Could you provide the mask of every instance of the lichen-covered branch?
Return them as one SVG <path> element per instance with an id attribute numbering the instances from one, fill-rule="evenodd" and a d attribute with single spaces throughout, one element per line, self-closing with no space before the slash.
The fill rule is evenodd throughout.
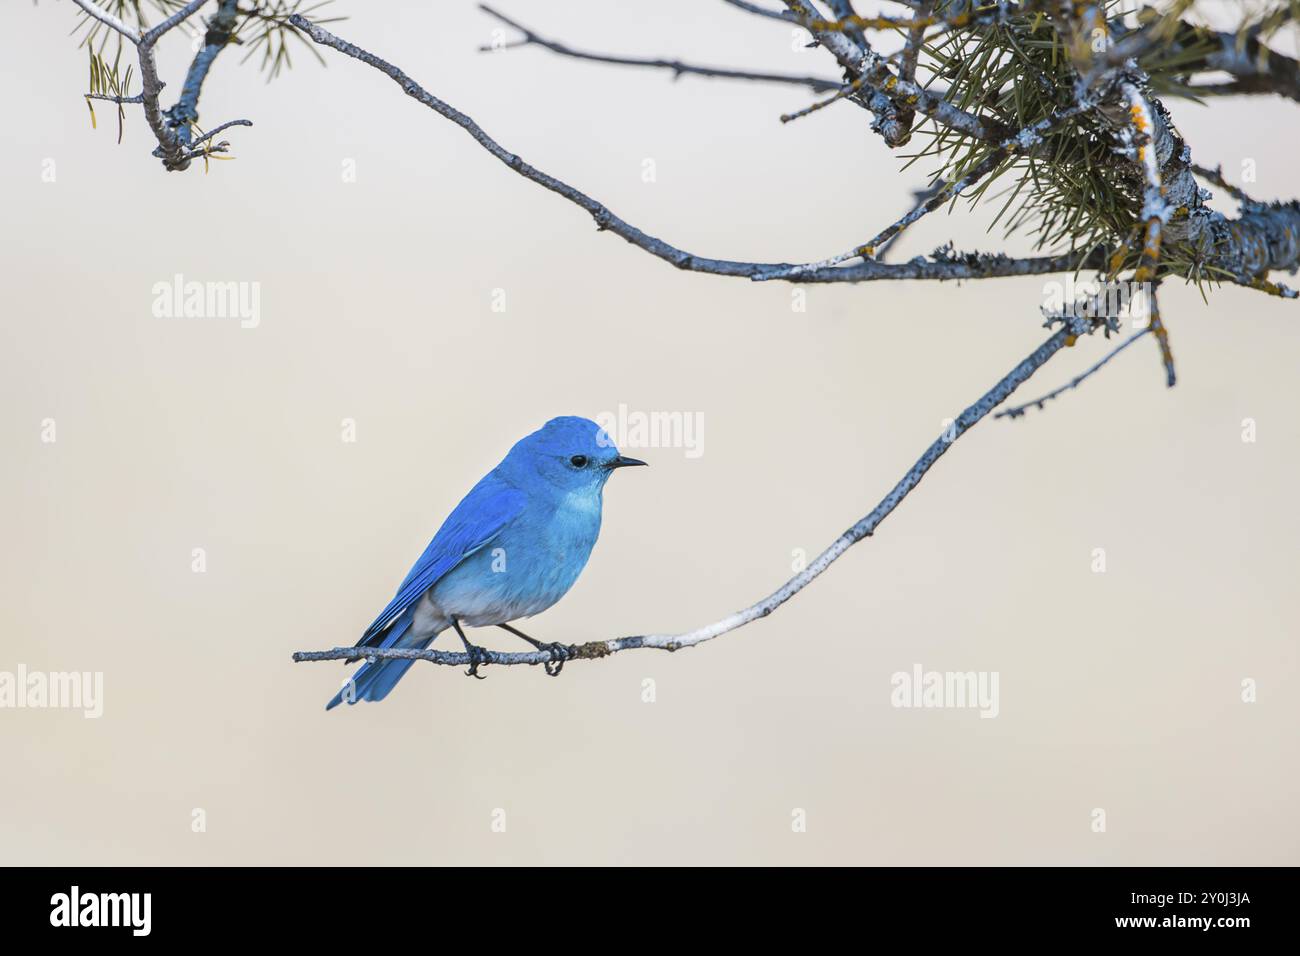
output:
<path id="1" fill-rule="evenodd" d="M 1184 246 L 1196 265 L 1210 278 L 1250 285 L 1257 279 L 1266 279 L 1268 271 L 1295 272 L 1300 266 L 1300 202 L 1241 202 L 1240 215 L 1232 219 L 1207 205 L 1208 195 L 1197 184 L 1191 149 L 1179 136 L 1163 103 L 1146 95 L 1146 117 L 1150 123 L 1149 135 L 1167 218 L 1162 229 L 1162 243 Z M 1141 169 L 1148 183 L 1150 174 L 1144 162 Z"/>
<path id="2" fill-rule="evenodd" d="M 915 82 L 920 53 L 926 38 L 927 19 L 933 11 L 935 0 L 922 0 L 913 13 L 902 53 L 898 72 L 901 80 L 907 82 Z M 915 111 L 909 108 L 899 110 L 898 121 L 905 135 L 909 138 L 914 120 Z M 837 16 L 842 17 L 842 13 L 835 11 Z"/>
<path id="3" fill-rule="evenodd" d="M 872 111 L 877 113 L 876 127 L 888 144 L 897 145 L 905 140 L 897 121 L 896 108 L 899 103 L 932 118 L 935 122 L 980 141 L 998 140 L 1010 132 L 1004 125 L 969 112 L 932 90 L 901 79 L 891 71 L 888 60 L 868 46 L 859 47 L 840 31 L 816 28 L 825 23 L 804 0 L 786 0 L 786 5 L 796 21 L 809 30 L 817 41 L 831 53 L 852 78 L 889 101 L 894 111 L 877 112 L 877 108 L 883 109 L 882 104 L 875 104 Z"/>
<path id="4" fill-rule="evenodd" d="M 1157 288 L 1158 278 L 1157 274 L 1165 224 L 1173 211 L 1164 198 L 1160 171 L 1153 140 L 1154 126 L 1151 107 L 1144 96 L 1133 83 L 1124 83 L 1121 88 L 1129 106 L 1133 150 L 1144 175 L 1144 189 L 1141 215 L 1145 230 L 1142 252 L 1133 280 L 1141 287 L 1149 287 L 1149 328 L 1157 338 L 1166 372 L 1167 384 L 1170 388 L 1176 384 L 1176 373 L 1168 334 L 1159 312 Z"/>
<path id="5" fill-rule="evenodd" d="M 1059 329 L 957 417 L 941 436 L 935 439 L 875 508 L 844 532 L 803 569 L 766 597 L 717 621 L 689 631 L 673 634 L 650 634 L 565 645 L 561 657 L 550 651 L 508 652 L 487 651 L 479 662 L 503 665 L 546 665 L 561 660 L 591 660 L 634 649 L 656 649 L 674 651 L 702 644 L 768 616 L 820 576 L 851 547 L 873 534 L 877 528 L 919 484 L 934 464 L 948 451 L 952 444 L 982 420 L 1064 346 L 1097 327 L 1097 323 L 1087 318 L 1066 318 Z M 326 651 L 296 651 L 291 658 L 296 662 L 331 660 L 392 659 L 422 660 L 449 666 L 466 666 L 472 663 L 467 653 L 425 649 L 337 647 Z"/>

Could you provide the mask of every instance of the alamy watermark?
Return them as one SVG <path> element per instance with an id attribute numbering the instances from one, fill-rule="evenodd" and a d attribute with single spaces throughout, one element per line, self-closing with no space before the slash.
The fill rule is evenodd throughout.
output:
<path id="1" fill-rule="evenodd" d="M 151 931 L 151 892 L 100 893 L 84 892 L 74 884 L 68 893 L 56 893 L 50 898 L 51 910 L 49 920 L 52 927 L 112 927 L 129 928 L 136 937 L 148 936 Z"/>
<path id="2" fill-rule="evenodd" d="M 626 404 L 620 403 L 616 411 L 605 411 L 595 415 L 595 420 L 605 432 L 610 442 L 622 450 L 653 448 L 681 448 L 688 459 L 700 458 L 703 454 L 704 422 L 702 413 L 678 411 L 647 411 L 630 410 Z"/>
<path id="3" fill-rule="evenodd" d="M 925 671 L 920 663 L 915 663 L 910 671 L 895 672 L 891 677 L 891 705 L 897 708 L 978 709 L 982 718 L 996 718 L 999 713 L 999 672 L 973 671 L 962 672 L 944 671 Z"/>
<path id="4" fill-rule="evenodd" d="M 81 709 L 86 719 L 99 718 L 103 712 L 103 672 L 54 672 L 28 671 L 25 665 L 19 664 L 16 671 L 0 671 L 0 709 Z"/>
<path id="5" fill-rule="evenodd" d="M 216 319 L 238 319 L 242 328 L 256 328 L 260 323 L 260 283 L 256 281 L 187 281 L 183 275 L 178 273 L 169 281 L 161 281 L 154 284 L 151 291 L 153 295 L 152 314 L 159 318 Z"/>
<path id="6" fill-rule="evenodd" d="M 1151 282 L 1112 281 L 1102 282 L 1078 279 L 1067 275 L 1063 280 L 1046 282 L 1043 287 L 1044 300 L 1043 307 L 1048 314 L 1095 319 L 1132 317 L 1135 328 L 1146 324 L 1150 316 Z"/>

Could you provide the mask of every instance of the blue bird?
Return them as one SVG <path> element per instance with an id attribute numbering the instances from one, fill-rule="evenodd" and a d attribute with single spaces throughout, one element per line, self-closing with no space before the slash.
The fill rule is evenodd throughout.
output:
<path id="1" fill-rule="evenodd" d="M 400 586 L 395 597 L 366 630 L 356 648 L 425 648 L 448 626 L 457 632 L 472 662 L 467 673 L 475 677 L 485 652 L 466 638 L 462 627 L 499 626 L 541 649 L 560 653 L 559 645 L 538 643 L 508 623 L 543 612 L 565 595 L 583 570 L 600 531 L 603 487 L 615 468 L 647 463 L 621 455 L 604 431 L 593 420 L 559 416 L 516 443 L 501 463 L 480 480 L 450 514 Z M 364 663 L 326 706 L 328 710 L 343 702 L 384 700 L 414 661 L 390 659 Z"/>

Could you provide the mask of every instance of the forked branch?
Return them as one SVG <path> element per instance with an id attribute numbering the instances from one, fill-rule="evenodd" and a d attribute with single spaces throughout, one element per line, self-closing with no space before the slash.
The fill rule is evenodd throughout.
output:
<path id="1" fill-rule="evenodd" d="M 72 0 L 88 17 L 110 28 L 136 47 L 141 79 L 141 92 L 135 96 L 109 97 L 93 93 L 87 95 L 87 99 L 109 99 L 120 106 L 125 103 L 138 103 L 142 106 L 146 122 L 158 144 L 154 152 L 169 172 L 186 170 L 194 158 L 224 151 L 228 144 L 204 145 L 212 134 L 192 143 L 192 126 L 197 118 L 197 105 L 201 87 L 214 59 L 233 34 L 235 20 L 239 13 L 235 0 L 219 0 L 217 12 L 209 25 L 204 45 L 196 54 L 177 105 L 164 111 L 159 100 L 165 85 L 158 72 L 155 54 L 156 45 L 163 36 L 197 12 L 209 0 L 192 0 L 152 28 L 137 30 L 92 0 Z M 221 125 L 220 130 L 236 125 L 252 126 L 249 120 L 236 120 Z"/>

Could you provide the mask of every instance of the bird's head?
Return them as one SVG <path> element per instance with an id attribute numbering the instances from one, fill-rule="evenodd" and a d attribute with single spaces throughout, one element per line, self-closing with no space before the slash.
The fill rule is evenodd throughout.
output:
<path id="1" fill-rule="evenodd" d="M 604 430 L 593 421 L 581 417 L 565 416 L 552 419 L 539 429 L 516 443 L 503 463 L 511 473 L 526 481 L 542 479 L 564 492 L 578 492 L 588 490 L 598 493 L 614 470 L 627 466 L 646 465 L 644 461 L 622 455 Z"/>

